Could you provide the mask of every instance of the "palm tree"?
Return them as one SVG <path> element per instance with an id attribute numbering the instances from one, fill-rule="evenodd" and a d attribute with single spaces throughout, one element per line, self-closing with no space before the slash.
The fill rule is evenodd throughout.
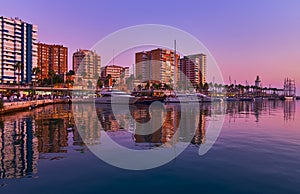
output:
<path id="1" fill-rule="evenodd" d="M 106 77 L 106 79 L 109 87 L 110 83 L 111 85 L 110 81 L 112 77 L 111 74 L 108 74 Z"/>
<path id="2" fill-rule="evenodd" d="M 214 87 L 213 89 L 214 85 L 211 81 L 208 85 L 210 90 L 210 91 L 214 91 Z"/>
<path id="3" fill-rule="evenodd" d="M 40 71 L 39 67 L 34 67 L 32 70 L 32 74 L 35 75 L 39 75 L 41 73 L 41 69 Z M 35 80 L 31 83 L 33 83 L 33 95 L 35 95 L 35 87 L 34 89 L 35 85 L 35 81 L 37 80 Z"/>
<path id="4" fill-rule="evenodd" d="M 38 75 L 41 73 L 41 69 L 40 71 L 39 67 L 34 67 L 32 70 L 32 74 L 37 76 Z"/>
<path id="5" fill-rule="evenodd" d="M 69 70 L 68 74 L 71 75 L 75 75 L 75 71 L 73 70 Z"/>
<path id="6" fill-rule="evenodd" d="M 114 79 L 112 80 L 113 86 L 114 86 L 116 82 L 116 80 Z"/>
<path id="7" fill-rule="evenodd" d="M 52 77 L 51 78 L 51 85 L 52 89 L 51 94 L 53 97 L 53 79 L 56 74 L 54 70 L 52 68 L 50 71 L 49 69 L 48 76 Z"/>
<path id="8" fill-rule="evenodd" d="M 204 92 L 208 92 L 209 88 L 209 84 L 207 83 L 206 82 L 203 86 L 203 90 Z"/>
<path id="9" fill-rule="evenodd" d="M 52 68 L 50 71 L 49 69 L 48 75 L 51 79 L 51 84 L 53 87 L 53 79 L 56 74 L 54 70 Z"/>
<path id="10" fill-rule="evenodd" d="M 15 63 L 14 68 L 16 72 L 17 69 L 18 73 L 18 82 L 17 80 L 18 88 L 18 93 L 20 89 L 20 72 L 22 67 L 22 63 L 19 61 Z"/>
<path id="11" fill-rule="evenodd" d="M 97 86 L 100 90 L 102 88 L 103 84 L 99 76 L 97 83 Z"/>

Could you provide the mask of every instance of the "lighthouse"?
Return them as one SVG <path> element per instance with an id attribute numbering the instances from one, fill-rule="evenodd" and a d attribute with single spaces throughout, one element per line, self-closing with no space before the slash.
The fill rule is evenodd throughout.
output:
<path id="1" fill-rule="evenodd" d="M 260 86 L 261 81 L 259 76 L 257 75 L 255 82 L 255 86 L 257 87 L 261 87 Z"/>

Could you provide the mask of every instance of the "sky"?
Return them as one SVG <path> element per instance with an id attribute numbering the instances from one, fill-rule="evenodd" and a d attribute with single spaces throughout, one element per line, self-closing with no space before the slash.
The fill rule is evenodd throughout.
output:
<path id="1" fill-rule="evenodd" d="M 298 95 L 300 92 L 300 1 L 296 0 L 203 0 L 165 1 L 157 0 L 145 1 L 89 0 L 85 1 L 73 0 L 34 0 L 21 1 L 9 0 L 2 0 L 0 4 L 0 15 L 8 17 L 18 17 L 27 22 L 38 24 L 38 41 L 52 44 L 63 44 L 69 48 L 69 68 L 72 64 L 71 57 L 73 52 L 79 48 L 89 49 L 98 41 L 117 30 L 139 24 L 158 24 L 169 25 L 185 31 L 194 36 L 204 44 L 215 58 L 224 78 L 225 83 L 229 83 L 229 76 L 238 83 L 245 84 L 246 80 L 253 85 L 256 76 L 260 75 L 263 86 L 282 87 L 285 76 L 295 79 L 298 87 Z M 134 56 L 125 59 L 115 61 L 121 65 L 128 66 L 134 62 Z"/>

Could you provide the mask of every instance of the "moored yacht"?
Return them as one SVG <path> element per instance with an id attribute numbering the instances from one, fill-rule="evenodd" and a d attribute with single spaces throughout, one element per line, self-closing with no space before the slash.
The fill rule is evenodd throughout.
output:
<path id="1" fill-rule="evenodd" d="M 95 99 L 95 103 L 106 104 L 112 104 L 110 103 L 117 104 L 133 104 L 137 102 L 138 98 L 122 91 L 116 90 L 106 90 L 108 91 L 103 91 L 100 93 L 100 97 L 98 97 Z"/>
<path id="2" fill-rule="evenodd" d="M 175 94 L 177 95 L 172 95 L 165 98 L 164 102 L 167 103 L 187 103 L 191 102 L 200 101 L 192 94 Z"/>

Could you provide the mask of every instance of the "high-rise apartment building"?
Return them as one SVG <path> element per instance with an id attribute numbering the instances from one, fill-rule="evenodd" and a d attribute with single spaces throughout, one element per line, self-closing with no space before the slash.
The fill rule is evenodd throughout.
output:
<path id="1" fill-rule="evenodd" d="M 38 79 L 42 79 L 50 77 L 49 76 L 49 71 L 53 69 L 55 73 L 59 75 L 64 75 L 68 70 L 68 48 L 63 46 L 64 45 L 51 45 L 42 43 L 38 43 L 38 66 L 41 72 L 38 76 L 37 74 Z"/>
<path id="2" fill-rule="evenodd" d="M 80 49 L 73 53 L 73 69 L 77 75 L 81 76 L 81 75 L 86 78 L 93 78 L 98 77 L 100 76 L 101 60 L 100 56 L 95 52 L 97 51 L 84 50 Z"/>
<path id="3" fill-rule="evenodd" d="M 204 84 L 206 81 L 206 55 L 201 53 L 202 54 L 197 54 L 185 56 L 184 57 L 180 59 L 179 68 L 179 80 L 181 83 L 185 83 L 185 81 L 189 80 L 193 85 L 200 84 Z"/>
<path id="4" fill-rule="evenodd" d="M 174 55 L 175 57 L 174 51 L 166 49 L 159 48 L 149 51 L 145 51 L 139 52 L 135 54 L 135 59 L 136 77 L 142 79 L 142 81 L 152 80 L 161 81 L 159 82 L 170 84 L 178 81 L 178 66 L 179 56 L 180 55 L 176 54 L 176 61 Z"/>
<path id="5" fill-rule="evenodd" d="M 37 26 L 32 24 L 27 23 L 18 18 L 8 18 L 0 15 L 0 83 L 4 84 L 15 83 L 30 83 L 32 80 L 32 68 L 37 66 Z"/>

